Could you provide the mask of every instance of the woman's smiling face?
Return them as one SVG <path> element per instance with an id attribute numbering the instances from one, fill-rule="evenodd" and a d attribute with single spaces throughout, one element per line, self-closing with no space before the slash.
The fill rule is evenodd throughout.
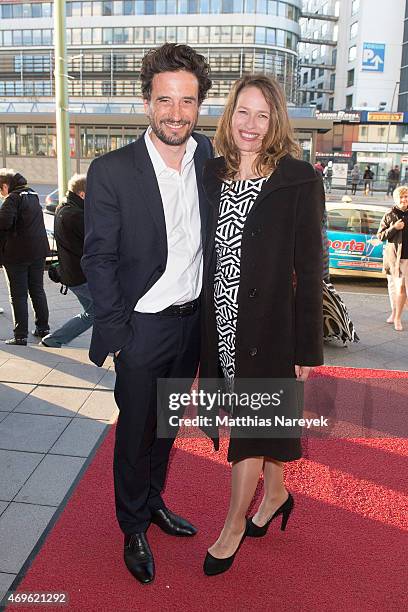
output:
<path id="1" fill-rule="evenodd" d="M 243 153 L 258 153 L 262 146 L 263 139 L 269 128 L 270 122 L 270 108 L 263 94 L 259 88 L 254 86 L 248 86 L 243 89 L 238 96 L 236 106 L 233 113 L 231 125 L 233 140 L 238 149 Z"/>

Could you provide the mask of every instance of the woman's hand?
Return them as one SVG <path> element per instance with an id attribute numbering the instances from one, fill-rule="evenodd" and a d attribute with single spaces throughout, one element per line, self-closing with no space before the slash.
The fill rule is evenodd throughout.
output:
<path id="1" fill-rule="evenodd" d="M 400 230 L 404 229 L 404 221 L 401 219 L 398 220 L 398 221 L 394 223 L 394 227 L 396 230 Z"/>
<path id="2" fill-rule="evenodd" d="M 312 368 L 313 367 L 307 366 L 295 365 L 295 371 L 296 377 L 298 381 L 306 381 Z"/>

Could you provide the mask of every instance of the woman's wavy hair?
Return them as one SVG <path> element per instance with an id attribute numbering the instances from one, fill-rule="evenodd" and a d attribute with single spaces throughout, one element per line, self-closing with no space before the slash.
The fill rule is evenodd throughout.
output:
<path id="1" fill-rule="evenodd" d="M 289 154 L 295 157 L 300 157 L 300 147 L 295 141 L 292 128 L 288 116 L 286 100 L 280 84 L 275 78 L 256 74 L 242 77 L 234 83 L 227 100 L 224 112 L 218 124 L 214 140 L 215 147 L 219 155 L 224 156 L 226 164 L 223 174 L 223 179 L 233 179 L 238 172 L 240 163 L 240 153 L 234 142 L 232 134 L 232 119 L 239 95 L 245 87 L 257 87 L 262 93 L 270 109 L 270 117 L 269 128 L 263 140 L 262 147 L 253 163 L 253 170 L 256 175 L 265 176 L 274 171 L 280 159 Z"/>
<path id="2" fill-rule="evenodd" d="M 212 84 L 209 77 L 210 67 L 204 56 L 198 53 L 191 47 L 185 44 L 169 43 L 165 43 L 160 47 L 152 49 L 143 57 L 140 76 L 141 82 L 142 95 L 145 100 L 150 100 L 152 88 L 152 82 L 155 75 L 164 72 L 170 72 L 184 70 L 195 75 L 198 81 L 199 90 L 198 97 L 198 102 L 200 106 Z"/>

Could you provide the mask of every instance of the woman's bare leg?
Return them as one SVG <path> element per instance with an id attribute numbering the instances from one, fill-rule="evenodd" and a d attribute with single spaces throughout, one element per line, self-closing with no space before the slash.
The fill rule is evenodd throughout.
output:
<path id="1" fill-rule="evenodd" d="M 405 303 L 407 298 L 404 286 L 397 286 L 395 294 L 395 309 L 394 326 L 395 330 L 400 331 L 403 329 L 402 325 L 401 318 Z"/>
<path id="2" fill-rule="evenodd" d="M 274 513 L 287 499 L 288 493 L 285 487 L 284 480 L 283 463 L 269 458 L 265 458 L 263 471 L 264 475 L 264 496 L 258 509 L 252 520 L 258 526 L 264 526 Z"/>
<path id="3" fill-rule="evenodd" d="M 394 281 L 392 275 L 388 274 L 387 275 L 387 282 L 388 292 L 391 309 L 391 313 L 389 317 L 387 318 L 386 322 L 391 324 L 394 323 L 395 315 L 395 288 Z"/>
<path id="4" fill-rule="evenodd" d="M 246 514 L 256 489 L 262 469 L 264 461 L 264 457 L 254 457 L 242 460 L 233 464 L 232 468 L 231 485 L 231 494 L 229 510 L 225 522 L 224 526 L 218 539 L 208 550 L 215 558 L 226 558 L 232 555 L 236 551 L 244 531 L 246 523 Z"/>

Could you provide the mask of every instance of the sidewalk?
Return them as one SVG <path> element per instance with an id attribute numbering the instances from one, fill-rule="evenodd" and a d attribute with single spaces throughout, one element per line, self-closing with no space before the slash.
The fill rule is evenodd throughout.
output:
<path id="1" fill-rule="evenodd" d="M 389 196 L 383 191 L 378 192 L 374 191 L 373 195 L 365 195 L 362 190 L 357 191 L 356 195 L 351 195 L 351 189 L 349 188 L 346 193 L 345 188 L 333 188 L 331 193 L 326 193 L 326 202 L 335 202 L 333 203 L 341 202 L 344 196 L 350 197 L 352 202 L 360 204 L 371 204 L 392 207 L 394 203 L 393 198 Z"/>
<path id="2" fill-rule="evenodd" d="M 46 534 L 58 517 L 107 430 L 118 416 L 113 397 L 114 373 L 111 359 L 107 360 L 103 368 L 97 368 L 88 361 L 89 332 L 74 341 L 71 346 L 61 349 L 50 349 L 38 346 L 38 340 L 31 335 L 29 347 L 9 347 L 1 341 L 12 336 L 11 312 L 2 270 L 0 273 L 0 304 L 5 310 L 0 319 L 0 597 L 27 568 Z M 388 296 L 379 294 L 342 292 L 342 296 L 349 310 L 361 340 L 358 344 L 344 348 L 340 343 L 331 343 L 325 346 L 325 365 L 408 370 L 408 317 L 405 313 L 405 332 L 396 332 L 384 322 L 388 312 Z M 57 286 L 46 278 L 46 288 L 51 313 L 50 324 L 52 329 L 79 310 L 77 300 L 70 294 L 62 296 Z"/>

